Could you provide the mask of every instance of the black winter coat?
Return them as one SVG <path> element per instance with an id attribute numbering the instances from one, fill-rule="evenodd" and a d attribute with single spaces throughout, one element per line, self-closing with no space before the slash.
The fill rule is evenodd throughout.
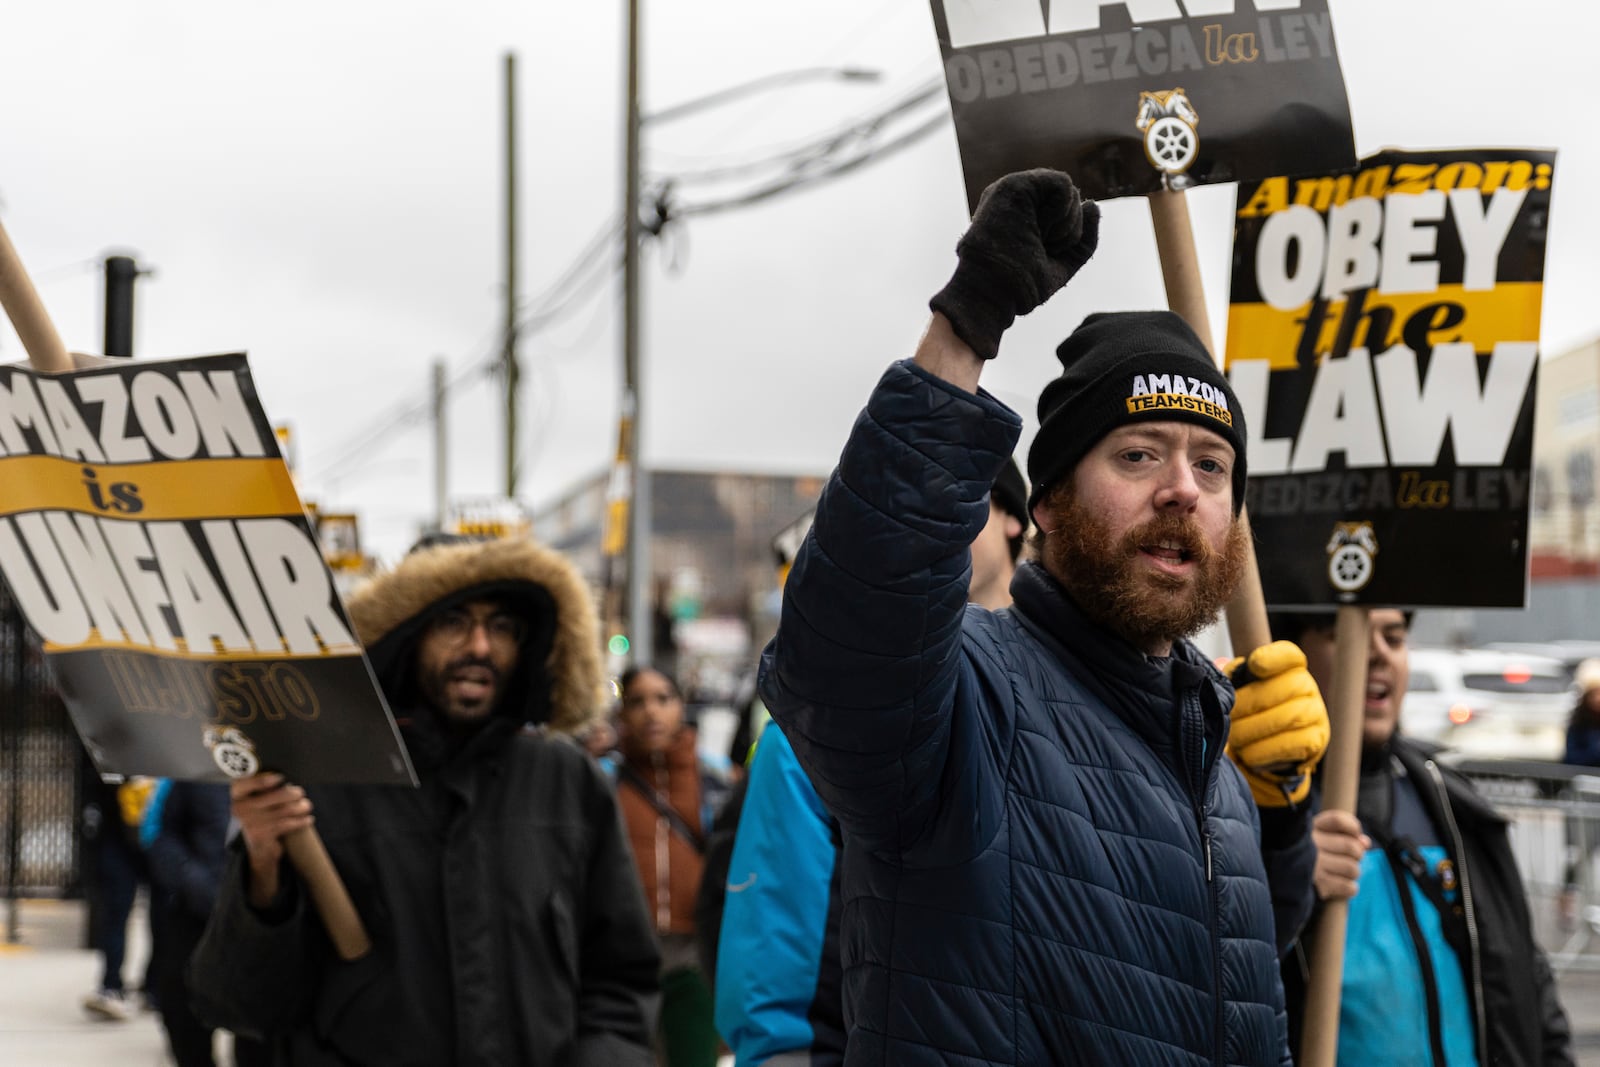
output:
<path id="1" fill-rule="evenodd" d="M 487 595 L 541 614 L 498 714 L 461 746 L 433 728 L 426 708 L 401 718 L 402 731 L 422 784 L 418 787 L 308 785 L 320 835 L 374 943 L 366 958 L 339 961 L 303 888 L 285 867 L 286 898 L 265 914 L 248 903 L 244 849 L 235 846 L 216 909 L 190 967 L 197 1014 L 212 1024 L 273 1040 L 281 1062 L 300 1067 L 331 1065 L 500 1065 L 504 1067 L 651 1067 L 660 959 L 610 784 L 592 760 L 570 739 L 524 723 L 547 719 L 570 730 L 599 706 L 598 633 L 579 577 L 552 553 L 524 542 L 458 545 L 412 555 L 372 595 L 352 597 L 349 610 L 393 708 L 416 708 L 410 701 L 411 649 L 429 615 L 443 605 Z"/>
<path id="2" fill-rule="evenodd" d="M 1487 1067 L 1573 1067 L 1570 1026 L 1558 999 L 1555 980 L 1546 957 L 1534 938 L 1525 890 L 1510 847 L 1507 822 L 1460 772 L 1433 759 L 1436 749 L 1396 735 L 1388 748 L 1409 775 L 1458 868 L 1472 944 L 1478 946 L 1473 958 L 1460 962 L 1473 1001 L 1479 1062 Z M 1309 948 L 1320 911 L 1314 914 L 1305 936 L 1284 961 L 1284 982 L 1296 1055 L 1298 1051 L 1306 988 L 1311 965 Z M 1362 773 L 1393 774 L 1386 759 Z"/>

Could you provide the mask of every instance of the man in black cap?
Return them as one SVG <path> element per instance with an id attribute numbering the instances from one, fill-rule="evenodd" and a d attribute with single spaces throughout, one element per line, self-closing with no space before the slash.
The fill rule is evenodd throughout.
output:
<path id="1" fill-rule="evenodd" d="M 971 543 L 989 515 L 987 492 L 1019 435 L 1021 418 L 978 388 L 980 372 L 1014 318 L 1042 304 L 1087 262 L 1097 242 L 1099 214 L 1058 171 L 1011 174 L 985 192 L 914 357 L 887 370 L 852 432 L 787 584 L 779 632 L 764 653 L 759 691 L 843 833 L 841 934 L 849 1064 L 1289 1064 L 1277 953 L 1309 899 L 1310 846 L 1303 802 L 1327 736 L 1326 712 L 1299 650 L 1285 642 L 1253 651 L 1239 693 L 1187 639 L 1215 617 L 1242 571 L 1246 428 L 1237 400 L 1197 336 L 1169 312 L 1093 315 L 1058 350 L 1064 373 L 1040 397 L 1040 429 L 1027 459 L 1039 559 L 1017 568 L 1009 610 L 967 607 Z M 1300 869 L 1302 894 L 1271 892 L 1266 866 Z"/>

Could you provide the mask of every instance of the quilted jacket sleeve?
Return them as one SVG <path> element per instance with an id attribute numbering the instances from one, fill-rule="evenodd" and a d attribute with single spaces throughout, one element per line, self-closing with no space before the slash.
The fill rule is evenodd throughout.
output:
<path id="1" fill-rule="evenodd" d="M 858 420 L 817 506 L 816 518 L 788 578 L 778 632 L 763 654 L 759 692 L 820 794 L 845 831 L 875 848 L 903 849 L 935 816 L 953 744 L 970 760 L 985 750 L 972 734 L 981 703 L 973 664 L 963 655 L 962 622 L 970 576 L 970 545 L 988 519 L 987 493 L 1020 434 L 1020 417 L 990 396 L 958 389 L 906 361 L 887 370 Z M 977 768 L 965 767 L 958 773 L 971 780 Z"/>

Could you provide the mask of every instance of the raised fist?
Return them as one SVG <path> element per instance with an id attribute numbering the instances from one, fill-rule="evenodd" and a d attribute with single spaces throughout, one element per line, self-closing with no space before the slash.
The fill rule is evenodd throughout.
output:
<path id="1" fill-rule="evenodd" d="M 930 308 L 946 316 L 958 337 L 983 359 L 993 359 L 1001 337 L 1017 316 L 1027 314 L 1050 298 L 1088 261 L 1098 242 L 1099 209 L 1092 201 L 1085 204 L 1069 176 L 1057 170 L 1037 169 L 1005 175 L 984 190 L 969 228 L 957 244 L 958 265 L 949 282 L 930 301 Z"/>

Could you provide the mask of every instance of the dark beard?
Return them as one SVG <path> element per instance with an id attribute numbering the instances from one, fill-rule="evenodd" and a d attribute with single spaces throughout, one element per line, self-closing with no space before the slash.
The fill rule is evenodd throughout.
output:
<path id="1" fill-rule="evenodd" d="M 1046 570 L 1062 584 L 1085 614 L 1143 650 L 1191 637 L 1213 621 L 1232 594 L 1240 578 L 1246 558 L 1248 526 L 1235 517 L 1220 550 L 1213 549 L 1192 517 L 1163 514 L 1116 538 L 1096 514 L 1079 505 L 1068 490 L 1060 501 L 1061 526 L 1041 540 L 1040 551 Z M 1137 564 L 1139 545 L 1168 540 L 1179 543 L 1196 566 L 1190 579 L 1150 571 Z"/>
<path id="2" fill-rule="evenodd" d="M 419 671 L 418 686 L 424 703 L 437 713 L 439 724 L 448 731 L 455 733 L 473 733 L 496 712 L 505 692 L 505 678 L 491 660 L 467 653 L 456 657 L 444 665 L 439 671 Z M 484 668 L 491 673 L 494 693 L 489 707 L 464 714 L 454 706 L 448 694 L 449 678 L 455 671 L 468 666 Z"/>

